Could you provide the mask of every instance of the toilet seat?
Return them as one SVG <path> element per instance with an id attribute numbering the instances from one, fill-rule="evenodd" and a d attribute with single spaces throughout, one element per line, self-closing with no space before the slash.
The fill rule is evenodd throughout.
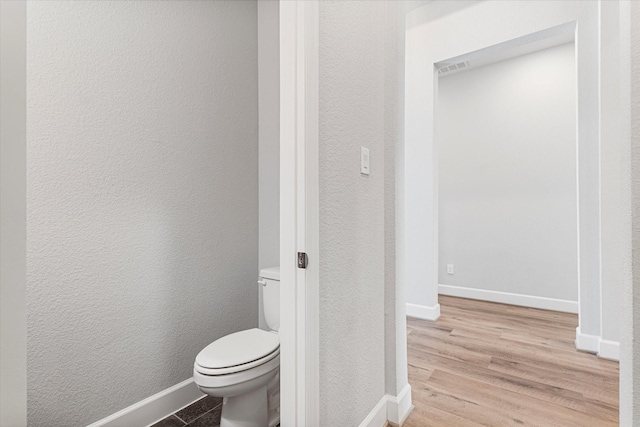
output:
<path id="1" fill-rule="evenodd" d="M 276 356 L 267 361 L 248 369 L 220 375 L 210 375 L 200 372 L 203 369 L 197 365 L 194 365 L 194 373 L 193 378 L 195 383 L 202 389 L 214 389 L 239 385 L 246 382 L 255 380 L 266 375 L 273 375 L 279 368 L 280 364 L 279 351 Z M 225 394 L 220 396 L 226 396 Z"/>
<path id="2" fill-rule="evenodd" d="M 219 375 L 223 375 L 241 372 L 247 370 L 248 370 L 266 363 L 279 355 L 279 347 L 276 350 L 266 356 L 256 360 L 244 364 L 223 368 L 207 368 L 195 363 L 194 368 L 200 373 L 204 375 L 209 375 L 214 376 Z"/>
<path id="3" fill-rule="evenodd" d="M 208 345 L 197 355 L 194 365 L 194 370 L 204 375 L 225 375 L 244 371 L 266 363 L 279 356 L 279 338 L 277 334 L 254 328 L 237 332 L 223 337 Z"/>

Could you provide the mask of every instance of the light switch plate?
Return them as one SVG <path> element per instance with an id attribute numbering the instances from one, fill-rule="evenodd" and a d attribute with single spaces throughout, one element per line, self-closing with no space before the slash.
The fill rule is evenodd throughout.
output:
<path id="1" fill-rule="evenodd" d="M 368 175 L 369 175 L 370 171 L 370 160 L 369 149 L 364 147 L 361 147 L 361 174 Z"/>

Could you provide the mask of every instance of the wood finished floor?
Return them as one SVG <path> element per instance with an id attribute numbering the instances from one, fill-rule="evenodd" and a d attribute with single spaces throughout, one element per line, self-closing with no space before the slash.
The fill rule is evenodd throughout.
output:
<path id="1" fill-rule="evenodd" d="M 415 408 L 403 427 L 454 426 L 537 426 L 603 427 L 618 425 L 618 400 L 619 367 L 617 362 L 599 359 L 594 355 L 576 351 L 574 343 L 577 315 L 441 296 L 441 318 L 435 322 L 407 319 L 409 376 Z"/>

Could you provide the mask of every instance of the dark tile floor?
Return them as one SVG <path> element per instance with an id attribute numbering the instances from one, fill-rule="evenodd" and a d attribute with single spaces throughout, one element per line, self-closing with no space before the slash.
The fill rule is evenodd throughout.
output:
<path id="1" fill-rule="evenodd" d="M 206 396 L 199 400 L 153 425 L 150 427 L 219 427 L 220 421 L 222 406 L 222 398 L 215 398 L 210 396 Z"/>
<path id="2" fill-rule="evenodd" d="M 222 398 L 215 398 L 206 396 L 195 402 L 189 406 L 175 413 L 153 425 L 152 427 L 216 427 L 220 425 L 220 418 L 222 406 Z"/>

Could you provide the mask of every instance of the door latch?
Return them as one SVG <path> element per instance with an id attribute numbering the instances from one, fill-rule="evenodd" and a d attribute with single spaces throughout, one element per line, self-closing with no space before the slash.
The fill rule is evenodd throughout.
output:
<path id="1" fill-rule="evenodd" d="M 308 258 L 306 253 L 302 252 L 298 252 L 297 256 L 298 262 L 298 268 L 305 269 L 306 269 L 308 262 Z"/>

